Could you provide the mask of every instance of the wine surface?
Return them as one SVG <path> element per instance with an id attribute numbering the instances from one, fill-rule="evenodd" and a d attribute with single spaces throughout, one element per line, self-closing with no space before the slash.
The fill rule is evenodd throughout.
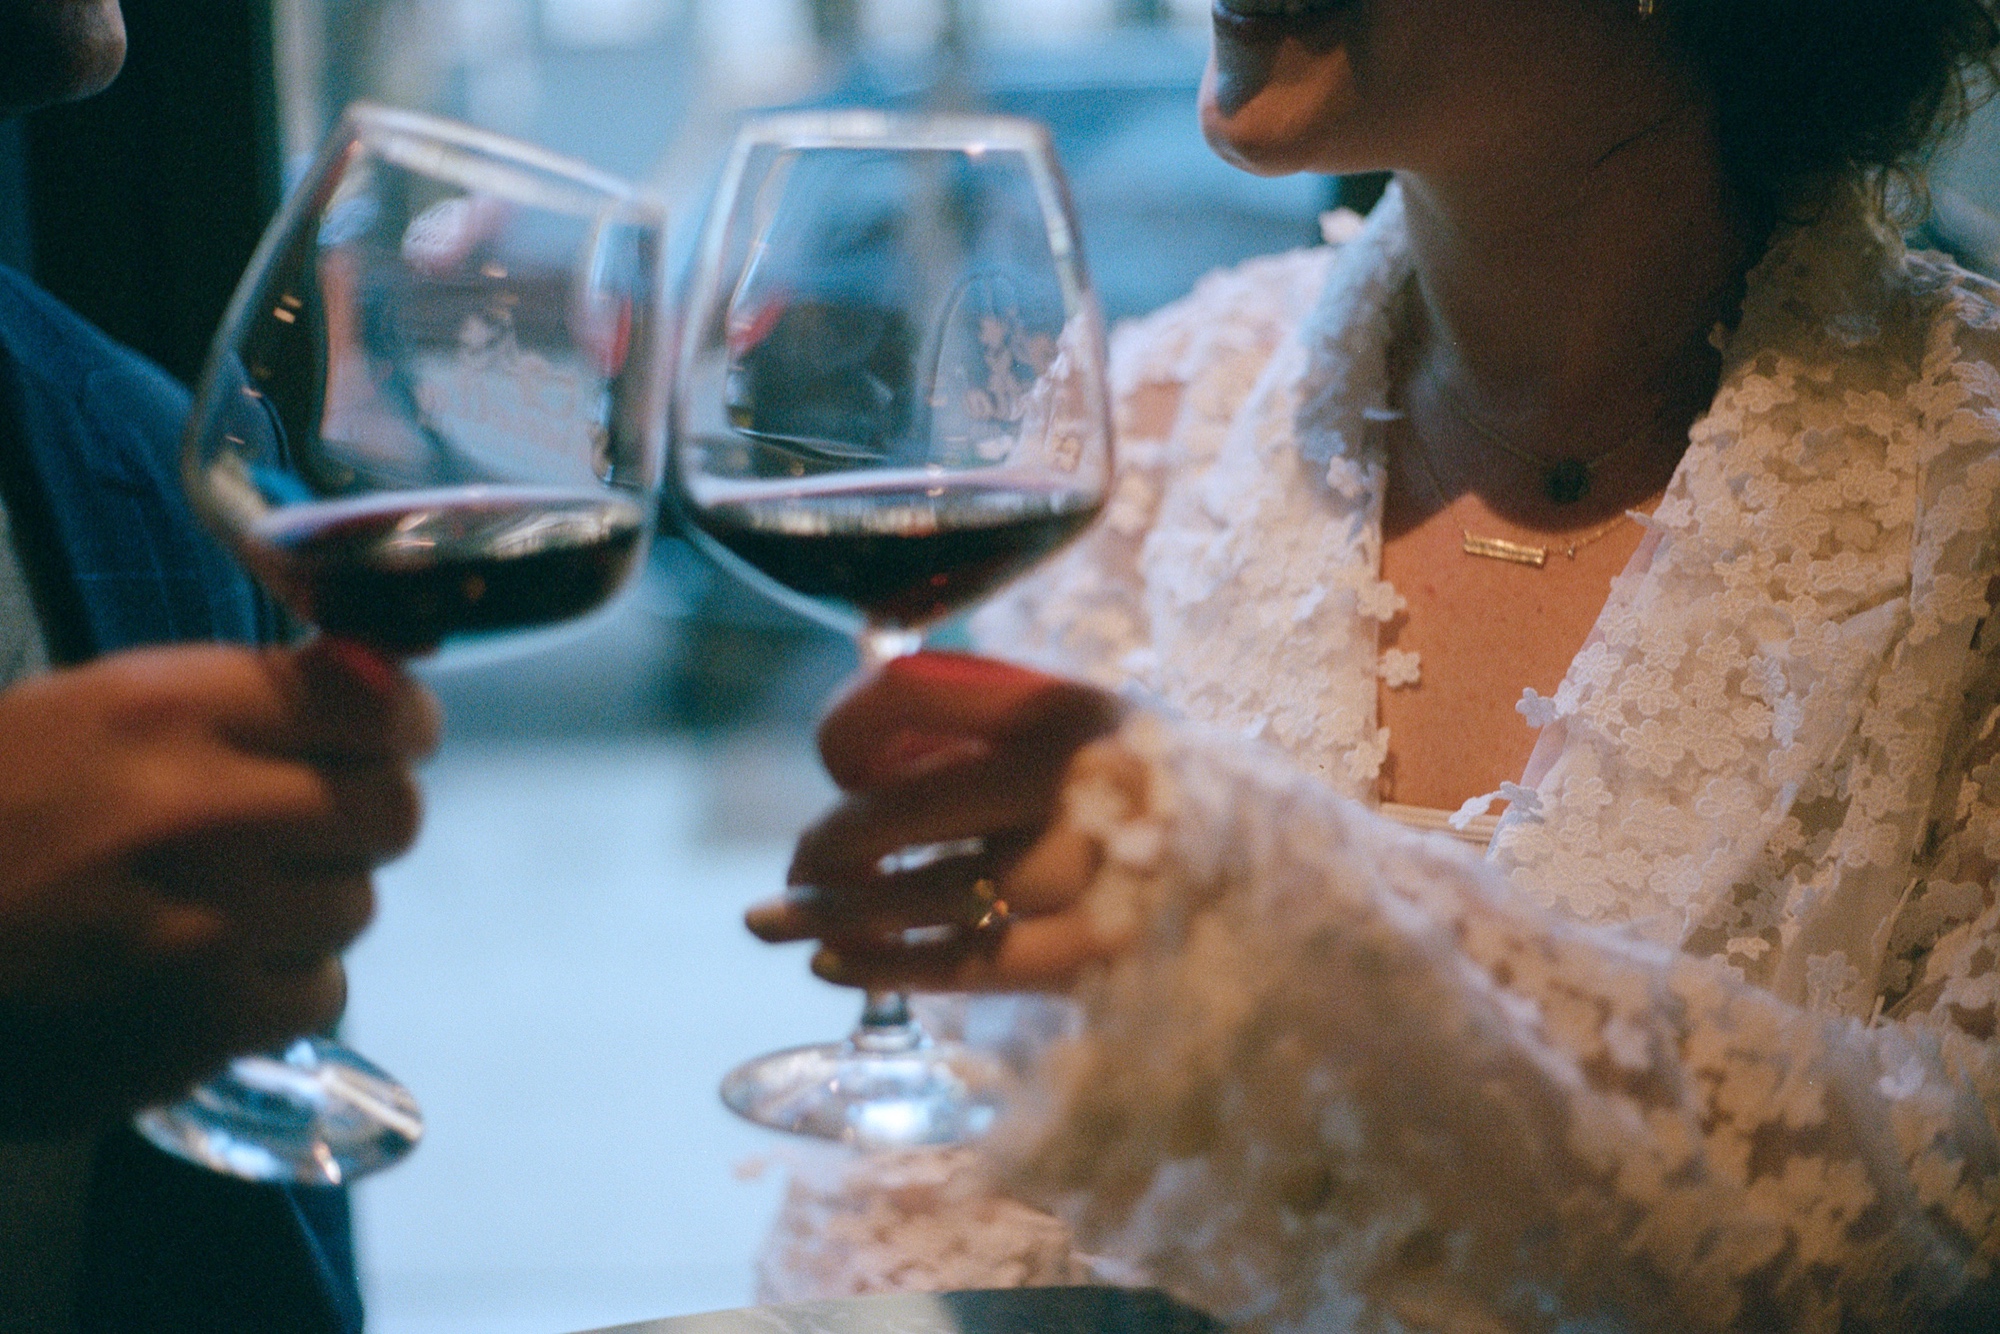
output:
<path id="1" fill-rule="evenodd" d="M 420 652 L 456 637 L 549 625 L 582 615 L 601 605 L 622 585 L 640 546 L 645 517 L 637 502 L 591 491 L 481 486 L 398 493 L 293 505 L 274 510 L 250 528 L 240 549 L 247 565 L 295 613 L 326 631 L 396 653 Z"/>
<path id="2" fill-rule="evenodd" d="M 729 500 L 699 508 L 694 519 L 710 538 L 746 563 L 792 591 L 855 611 L 873 625 L 917 629 L 968 605 L 1069 540 L 1098 514 L 1098 498 L 1073 488 L 958 484 L 952 486 L 830 489 Z"/>

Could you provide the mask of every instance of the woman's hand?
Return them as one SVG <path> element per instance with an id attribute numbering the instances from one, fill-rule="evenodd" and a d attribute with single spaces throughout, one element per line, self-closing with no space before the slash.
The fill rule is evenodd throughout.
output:
<path id="1" fill-rule="evenodd" d="M 0 1130 L 73 1128 L 177 1093 L 233 1055 L 326 1027 L 340 1014 L 346 994 L 339 955 L 373 916 L 372 869 L 410 845 L 420 809 L 410 765 L 437 743 L 436 705 L 408 676 L 367 651 L 325 639 L 299 652 L 192 646 L 131 652 L 28 680 L 0 694 Z"/>
<path id="2" fill-rule="evenodd" d="M 846 797 L 800 838 L 784 898 L 750 910 L 747 925 L 766 942 L 820 939 L 813 970 L 828 981 L 873 989 L 1060 989 L 1116 949 L 1095 930 L 1079 899 L 1099 866 L 1096 843 L 1060 819 L 1059 797 L 1079 767 L 1128 763 L 1107 736 L 1121 720 L 1121 702 L 1100 690 L 989 659 L 927 652 L 895 661 L 850 691 L 819 729 L 822 758 Z"/>

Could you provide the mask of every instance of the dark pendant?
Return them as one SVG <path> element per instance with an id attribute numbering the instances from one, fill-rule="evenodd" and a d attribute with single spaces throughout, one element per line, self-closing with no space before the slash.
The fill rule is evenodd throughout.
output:
<path id="1" fill-rule="evenodd" d="M 1554 504 L 1567 505 L 1578 502 L 1589 493 L 1591 485 L 1591 468 L 1584 460 L 1566 459 L 1547 466 L 1543 480 L 1545 494 Z"/>

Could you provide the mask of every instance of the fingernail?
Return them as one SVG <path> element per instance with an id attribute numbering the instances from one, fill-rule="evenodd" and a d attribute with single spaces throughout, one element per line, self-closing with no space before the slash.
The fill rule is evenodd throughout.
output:
<path id="1" fill-rule="evenodd" d="M 360 642 L 335 636 L 325 636 L 316 642 L 320 652 L 365 687 L 380 696 L 390 696 L 401 690 L 403 675 L 390 659 Z"/>
<path id="2" fill-rule="evenodd" d="M 954 766 L 978 760 L 991 753 L 992 747 L 979 738 L 928 736 L 907 732 L 894 737 L 885 748 L 880 763 L 882 781 L 902 781 L 926 776 Z"/>

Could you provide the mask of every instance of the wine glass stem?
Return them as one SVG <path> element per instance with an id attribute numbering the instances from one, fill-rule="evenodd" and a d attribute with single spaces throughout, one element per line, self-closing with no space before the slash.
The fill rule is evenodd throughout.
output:
<path id="1" fill-rule="evenodd" d="M 911 1013 L 906 994 L 899 991 L 867 991 L 862 1018 L 851 1039 L 855 1049 L 873 1055 L 897 1055 L 917 1049 L 926 1043 L 926 1035 Z"/>
<path id="2" fill-rule="evenodd" d="M 869 626 L 861 631 L 857 637 L 862 666 L 869 671 L 878 671 L 893 660 L 916 653 L 922 648 L 923 634 L 919 630 L 879 626 Z"/>
<path id="3" fill-rule="evenodd" d="M 896 1055 L 914 1050 L 925 1044 L 927 1037 L 912 1015 L 905 992 L 869 990 L 866 997 L 862 1019 L 850 1040 L 856 1050 L 873 1055 Z M 895 659 L 915 653 L 922 647 L 923 637 L 919 630 L 871 625 L 860 632 L 857 641 L 864 669 L 875 673 Z"/>

